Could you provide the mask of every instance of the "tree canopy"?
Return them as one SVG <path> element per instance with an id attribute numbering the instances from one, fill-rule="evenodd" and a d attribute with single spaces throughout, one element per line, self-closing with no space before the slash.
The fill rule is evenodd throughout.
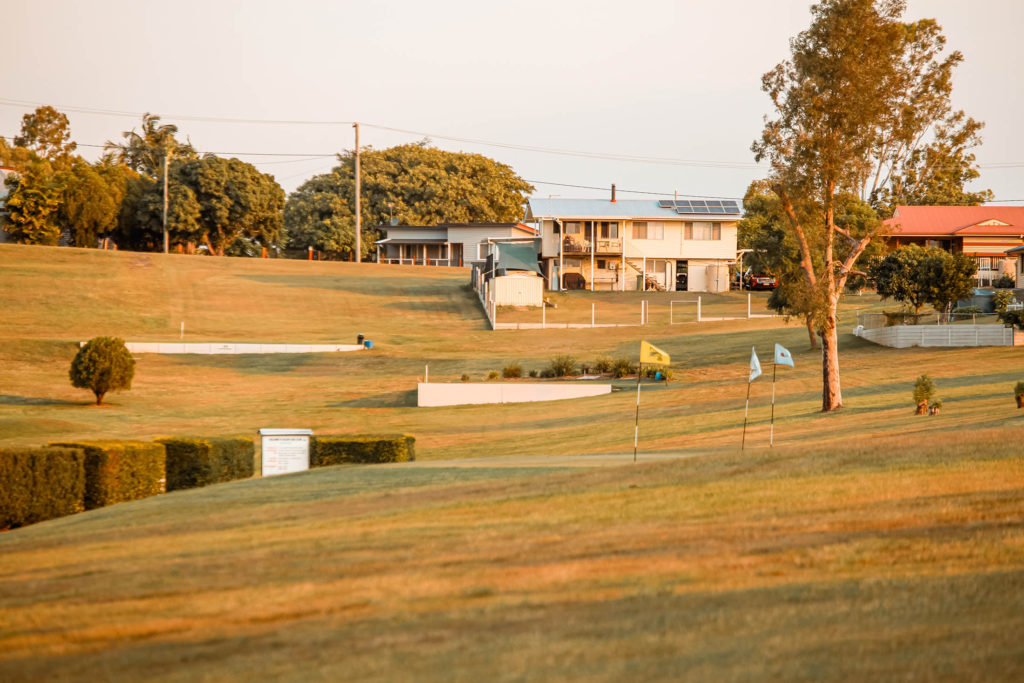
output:
<path id="1" fill-rule="evenodd" d="M 361 153 L 362 225 L 369 228 L 389 223 L 392 216 L 402 225 L 433 225 L 444 222 L 509 222 L 521 219 L 526 195 L 534 189 L 508 166 L 482 155 L 440 150 L 423 141 L 379 150 L 370 149 Z M 289 199 L 285 209 L 285 223 L 290 246 L 301 248 L 312 247 L 323 250 L 349 252 L 354 248 L 354 152 L 339 155 L 339 165 L 329 173 L 314 177 L 302 185 Z M 368 254 L 372 248 L 372 240 L 363 239 L 363 251 Z"/>
<path id="2" fill-rule="evenodd" d="M 121 338 L 111 337 L 96 337 L 87 342 L 78 352 L 72 362 L 69 371 L 69 376 L 72 386 L 89 390 L 94 393 L 97 405 L 101 404 L 104 397 L 110 391 L 125 389 L 130 389 L 135 369 L 135 361 Z"/>
<path id="3" fill-rule="evenodd" d="M 77 146 L 75 142 L 71 141 L 68 117 L 50 106 L 40 106 L 32 113 L 23 115 L 20 135 L 13 138 L 13 145 L 31 150 L 51 163 L 62 166 L 68 163 Z"/>
<path id="4" fill-rule="evenodd" d="M 857 262 L 881 228 L 881 221 L 858 208 L 845 224 L 839 218 L 844 194 L 877 203 L 881 189 L 891 186 L 893 178 L 915 173 L 920 178 L 934 177 L 936 168 L 928 166 L 929 149 L 938 149 L 958 132 L 965 150 L 976 138 L 977 123 L 951 108 L 952 71 L 963 58 L 958 51 L 943 56 L 945 39 L 934 19 L 903 23 L 900 19 L 905 8 L 904 0 L 823 0 L 811 8 L 812 25 L 790 41 L 791 57 L 764 75 L 761 85 L 774 104 L 775 115 L 767 117 L 762 135 L 752 146 L 756 159 L 770 162 L 769 185 L 778 198 L 800 252 L 800 271 L 815 301 L 814 322 L 823 346 L 823 412 L 842 407 L 838 357 L 837 310 L 839 299 L 849 277 L 857 272 Z M 805 219 L 808 212 L 816 216 L 814 223 Z"/>
<path id="5" fill-rule="evenodd" d="M 918 245 L 908 245 L 897 249 L 875 262 L 870 269 L 870 274 L 876 284 L 876 290 L 880 296 L 897 300 L 914 307 L 915 313 L 919 313 L 923 305 L 930 304 L 943 315 L 947 315 L 954 302 L 970 297 L 974 288 L 977 265 L 975 259 L 965 253 L 951 253 L 937 247 L 922 247 Z"/>
<path id="6" fill-rule="evenodd" d="M 169 153 L 172 159 L 183 160 L 195 159 L 196 154 L 190 142 L 181 143 L 176 138 L 178 127 L 172 124 L 160 124 L 160 116 L 149 113 L 144 113 L 140 130 L 133 129 L 122 133 L 123 142 L 108 141 L 105 146 L 105 151 L 116 161 L 143 175 L 153 178 L 162 177 L 165 156 Z"/>

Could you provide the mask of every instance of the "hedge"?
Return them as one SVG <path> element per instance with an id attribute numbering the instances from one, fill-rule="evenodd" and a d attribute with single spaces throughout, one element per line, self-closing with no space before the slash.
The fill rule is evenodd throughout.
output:
<path id="1" fill-rule="evenodd" d="M 98 441 L 84 442 L 52 443 L 51 446 L 79 448 L 85 452 L 85 487 L 84 504 L 86 510 L 93 509 L 121 502 L 144 498 L 161 493 L 165 490 L 165 449 L 162 444 L 133 441 Z"/>
<path id="2" fill-rule="evenodd" d="M 252 477 L 254 473 L 254 444 L 252 438 L 185 438 L 169 437 L 156 440 L 166 447 L 166 487 L 168 491 L 199 487 L 211 484 Z"/>
<path id="3" fill-rule="evenodd" d="M 84 464 L 85 456 L 83 450 L 62 448 L 0 449 L 0 528 L 17 527 L 82 511 L 85 486 Z"/>
<path id="4" fill-rule="evenodd" d="M 312 440 L 310 458 L 310 467 L 320 467 L 348 463 L 382 463 L 411 461 L 415 460 L 414 444 L 416 438 L 406 435 L 394 436 L 315 436 Z"/>

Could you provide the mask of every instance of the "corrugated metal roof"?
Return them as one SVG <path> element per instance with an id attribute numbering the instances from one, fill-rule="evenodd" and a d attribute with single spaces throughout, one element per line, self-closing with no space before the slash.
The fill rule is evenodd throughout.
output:
<path id="1" fill-rule="evenodd" d="M 662 208 L 657 200 L 618 200 L 614 202 L 606 199 L 587 199 L 553 198 L 543 199 L 531 198 L 528 205 L 530 215 L 534 218 L 547 217 L 593 219 L 603 218 L 612 219 L 618 218 L 629 219 L 683 219 L 707 221 L 737 220 L 741 214 L 681 214 L 672 208 Z"/>
<path id="2" fill-rule="evenodd" d="M 892 230 L 893 235 L 951 235 L 962 232 L 976 235 L 991 234 L 995 235 L 1024 234 L 1024 207 L 992 206 L 897 206 L 894 217 L 885 222 Z M 977 225 L 990 220 L 996 220 L 1009 225 L 1003 226 L 983 226 Z"/>

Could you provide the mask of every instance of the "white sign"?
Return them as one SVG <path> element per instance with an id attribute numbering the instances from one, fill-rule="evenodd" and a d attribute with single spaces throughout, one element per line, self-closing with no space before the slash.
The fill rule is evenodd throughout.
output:
<path id="1" fill-rule="evenodd" d="M 311 430 L 301 429 L 260 429 L 262 440 L 262 476 L 268 476 L 309 470 L 309 446 Z"/>

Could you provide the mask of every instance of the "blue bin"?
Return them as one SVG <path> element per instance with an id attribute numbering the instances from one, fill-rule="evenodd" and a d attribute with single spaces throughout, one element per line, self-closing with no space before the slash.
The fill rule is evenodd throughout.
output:
<path id="1" fill-rule="evenodd" d="M 363 342 L 363 344 L 365 349 L 372 349 L 373 347 L 373 341 L 371 340 L 367 340 Z"/>

